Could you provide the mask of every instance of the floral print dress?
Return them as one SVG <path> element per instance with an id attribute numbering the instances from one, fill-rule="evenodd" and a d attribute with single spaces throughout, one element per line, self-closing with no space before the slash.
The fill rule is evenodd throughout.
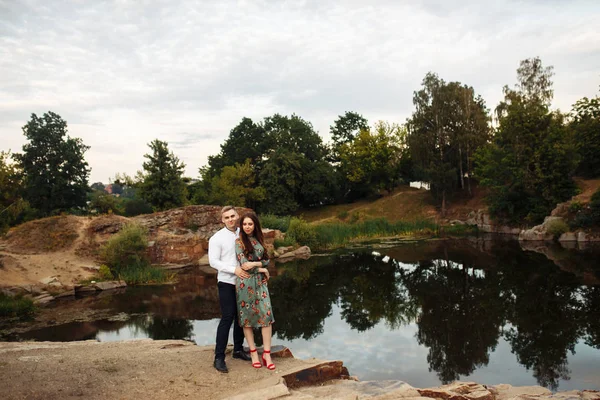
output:
<path id="1" fill-rule="evenodd" d="M 237 306 L 239 317 L 239 323 L 241 327 L 266 327 L 270 325 L 274 322 L 270 297 L 266 281 L 263 281 L 263 274 L 258 272 L 258 266 L 247 272 L 251 275 L 246 279 L 242 279 L 236 276 L 236 284 Z M 265 248 L 253 237 L 249 237 L 250 241 L 253 246 L 253 250 L 247 257 L 244 252 L 244 247 L 241 239 L 237 239 L 235 249 L 238 261 L 240 265 L 246 262 L 261 261 L 263 267 L 267 267 L 269 260 L 263 259 Z"/>

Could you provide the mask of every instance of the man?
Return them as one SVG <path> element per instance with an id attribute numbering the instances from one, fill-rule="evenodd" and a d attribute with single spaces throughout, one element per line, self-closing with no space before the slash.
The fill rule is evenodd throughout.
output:
<path id="1" fill-rule="evenodd" d="M 234 344 L 233 358 L 251 361 L 251 357 L 243 351 L 243 342 L 244 338 L 243 331 L 238 322 L 235 284 L 236 276 L 244 279 L 249 277 L 249 273 L 239 267 L 235 251 L 235 241 L 239 233 L 238 222 L 239 216 L 233 206 L 226 206 L 221 209 L 221 221 L 226 225 L 209 239 L 209 245 L 208 254 L 210 266 L 218 270 L 218 292 L 222 317 L 217 328 L 214 367 L 220 372 L 227 373 L 228 371 L 225 360 L 225 352 L 232 323 L 234 324 L 233 332 Z"/>

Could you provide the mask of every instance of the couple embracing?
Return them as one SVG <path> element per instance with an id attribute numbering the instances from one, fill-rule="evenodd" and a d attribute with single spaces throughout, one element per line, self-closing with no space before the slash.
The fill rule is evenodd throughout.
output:
<path id="1" fill-rule="evenodd" d="M 240 218 L 234 207 L 226 206 L 221 209 L 221 220 L 225 226 L 210 238 L 208 253 L 210 266 L 218 270 L 218 293 L 222 317 L 217 329 L 214 366 L 220 372 L 228 372 L 225 360 L 225 353 L 231 325 L 234 324 L 233 330 L 234 348 L 232 357 L 252 362 L 253 368 L 267 367 L 270 371 L 275 369 L 270 356 L 273 316 L 270 297 L 267 285 L 269 273 L 266 267 L 269 262 L 259 221 L 255 213 L 246 213 Z M 262 364 L 259 358 L 254 340 L 253 327 L 262 329 L 263 347 Z M 250 349 L 250 357 L 243 349 L 244 336 Z"/>

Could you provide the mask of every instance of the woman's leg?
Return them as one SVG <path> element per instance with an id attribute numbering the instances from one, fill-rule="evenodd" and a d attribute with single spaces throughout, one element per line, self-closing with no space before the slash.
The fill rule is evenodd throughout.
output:
<path id="1" fill-rule="evenodd" d="M 272 326 L 272 325 L 270 325 L 266 327 L 262 327 L 261 330 L 263 341 L 263 349 L 267 351 L 271 351 Z M 270 353 L 263 353 L 263 357 L 267 363 L 267 365 L 272 364 L 271 355 Z"/>
<path id="2" fill-rule="evenodd" d="M 256 350 L 256 347 L 254 339 L 253 331 L 252 327 L 244 327 L 243 330 L 244 335 L 248 344 L 250 351 L 251 349 L 250 355 L 252 359 L 252 364 L 259 363 L 258 353 L 255 351 L 252 352 L 252 350 Z"/>

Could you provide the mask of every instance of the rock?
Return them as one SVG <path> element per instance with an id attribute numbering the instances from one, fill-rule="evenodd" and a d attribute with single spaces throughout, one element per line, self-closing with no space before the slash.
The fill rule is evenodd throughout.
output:
<path id="1" fill-rule="evenodd" d="M 101 290 L 110 290 L 123 287 L 126 287 L 127 285 L 125 281 L 107 281 L 105 282 L 100 282 L 96 283 L 93 285 L 96 289 Z"/>
<path id="2" fill-rule="evenodd" d="M 285 381 L 288 388 L 295 388 L 307 385 L 314 385 L 334 379 L 338 379 L 344 376 L 349 376 L 347 368 L 343 366 L 343 361 L 331 361 L 329 362 L 324 362 L 302 370 L 287 374 L 282 377 Z"/>
<path id="3" fill-rule="evenodd" d="M 452 400 L 495 400 L 494 394 L 483 386 L 474 382 L 460 382 L 458 381 L 451 384 L 435 388 L 417 389 L 421 396 L 439 399 Z"/>
<path id="4" fill-rule="evenodd" d="M 279 259 L 300 258 L 305 259 L 309 258 L 311 254 L 311 249 L 307 246 L 302 246 L 295 250 L 280 255 Z"/>
<path id="5" fill-rule="evenodd" d="M 279 256 L 288 252 L 292 250 L 294 248 L 291 246 L 281 246 L 276 249 L 275 252 L 279 254 Z"/>
<path id="6" fill-rule="evenodd" d="M 558 240 L 560 241 L 558 242 L 575 242 L 577 241 L 577 237 L 575 233 L 573 232 L 568 232 L 561 234 L 561 235 Z"/>
<path id="7" fill-rule="evenodd" d="M 519 397 L 520 396 L 533 396 L 537 397 L 542 396 L 549 396 L 553 393 L 549 390 L 540 386 L 530 386 L 514 387 L 508 384 L 502 384 L 498 385 L 489 387 L 489 389 L 495 396 L 496 400 L 507 400 Z"/>
<path id="8" fill-rule="evenodd" d="M 98 289 L 93 285 L 75 285 L 74 289 L 75 293 L 85 293 L 96 292 Z"/>
<path id="9" fill-rule="evenodd" d="M 265 228 L 263 228 L 262 231 L 264 239 L 275 239 L 276 234 L 276 230 Z"/>
<path id="10" fill-rule="evenodd" d="M 198 264 L 201 265 L 210 265 L 209 261 L 208 254 L 203 255 L 198 261 Z"/>
<path id="11" fill-rule="evenodd" d="M 57 277 L 55 276 L 50 276 L 40 280 L 39 282 L 45 285 L 49 285 L 58 282 L 60 285 L 60 283 Z"/>
<path id="12" fill-rule="evenodd" d="M 44 305 L 54 300 L 54 297 L 51 295 L 47 293 L 43 293 L 45 294 L 42 294 L 33 298 L 34 305 L 35 304 Z"/>
<path id="13" fill-rule="evenodd" d="M 85 266 L 81 266 L 81 269 L 83 269 L 90 272 L 97 273 L 99 272 L 100 268 L 99 266 L 91 265 L 87 265 Z"/>
<path id="14" fill-rule="evenodd" d="M 451 225 L 466 225 L 466 222 L 459 220 L 453 220 L 448 223 Z"/>
<path id="15" fill-rule="evenodd" d="M 548 216 L 550 217 L 546 217 L 543 223 L 534 227 L 530 229 L 521 231 L 519 235 L 519 241 L 553 241 L 553 235 L 547 232 L 549 225 L 555 222 L 559 221 L 564 222 L 564 219 L 560 217 Z"/>
<path id="16" fill-rule="evenodd" d="M 490 216 L 484 208 L 479 210 L 470 212 L 466 221 L 464 222 L 468 225 L 473 225 L 477 226 L 478 230 L 485 233 L 494 233 L 515 235 L 519 235 L 522 229 L 515 227 L 511 227 L 497 224 L 493 222 Z"/>
<path id="17" fill-rule="evenodd" d="M 279 382 L 275 385 L 270 386 L 255 390 L 246 392 L 238 395 L 226 398 L 226 400 L 268 400 L 281 398 L 290 394 L 290 392 L 287 386 L 283 380 L 279 380 Z"/>

